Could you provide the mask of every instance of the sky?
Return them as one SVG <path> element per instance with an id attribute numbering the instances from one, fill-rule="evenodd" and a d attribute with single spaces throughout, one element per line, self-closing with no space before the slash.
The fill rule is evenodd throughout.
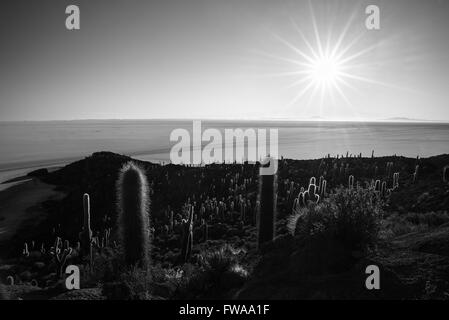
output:
<path id="1" fill-rule="evenodd" d="M 98 119 L 160 119 L 164 118 L 269 119 L 380 120 L 399 117 L 413 119 L 449 121 L 449 18 L 449 1 L 395 0 L 384 1 L 324 0 L 303 1 L 295 0 L 203 0 L 127 1 L 108 0 L 82 1 L 43 0 L 37 1 L 5 0 L 0 11 L 0 121 Z M 65 7 L 74 3 L 80 7 L 81 30 L 67 30 Z M 367 5 L 377 5 L 380 9 L 380 30 L 368 30 L 365 25 Z M 316 72 L 323 61 L 331 61 L 332 76 L 327 72 Z M 334 52 L 330 60 L 328 52 Z"/>

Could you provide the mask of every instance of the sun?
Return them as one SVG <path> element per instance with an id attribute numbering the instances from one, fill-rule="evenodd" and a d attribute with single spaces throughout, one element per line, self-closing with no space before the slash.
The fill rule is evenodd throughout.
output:
<path id="1" fill-rule="evenodd" d="M 290 49 L 294 55 L 289 57 L 260 53 L 267 57 L 288 63 L 290 71 L 269 75 L 287 77 L 292 80 L 285 89 L 296 89 L 294 96 L 282 109 L 291 108 L 308 93 L 310 98 L 305 106 L 307 108 L 312 104 L 317 106 L 316 99 L 318 99 L 318 107 L 322 108 L 325 103 L 334 106 L 341 105 L 339 98 L 347 106 L 356 109 L 346 94 L 348 89 L 359 94 L 359 83 L 366 83 L 390 87 L 389 84 L 369 78 L 367 75 L 373 67 L 368 55 L 382 44 L 381 42 L 359 49 L 355 49 L 356 45 L 364 35 L 363 31 L 354 37 L 348 37 L 348 32 L 354 23 L 357 11 L 354 11 L 340 32 L 335 32 L 332 37 L 330 32 L 324 35 L 320 33 L 312 8 L 310 4 L 313 33 L 307 37 L 292 18 L 290 20 L 296 32 L 296 39 L 293 39 L 295 44 L 272 32 L 273 36 L 284 45 Z"/>
<path id="2" fill-rule="evenodd" d="M 312 62 L 308 69 L 311 79 L 316 85 L 323 86 L 335 85 L 335 84 L 339 79 L 342 73 L 341 62 L 334 57 L 330 56 L 320 56 Z"/>

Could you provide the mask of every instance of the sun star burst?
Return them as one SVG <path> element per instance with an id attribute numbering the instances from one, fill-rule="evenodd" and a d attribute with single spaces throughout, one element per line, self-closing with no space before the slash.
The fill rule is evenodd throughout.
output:
<path id="1" fill-rule="evenodd" d="M 294 96 L 285 107 L 288 108 L 294 105 L 306 94 L 310 94 L 307 106 L 318 97 L 320 102 L 320 107 L 328 100 L 324 99 L 328 96 L 335 105 L 337 96 L 348 106 L 353 107 L 351 102 L 347 95 L 347 89 L 358 92 L 359 84 L 363 82 L 376 85 L 391 86 L 387 84 L 370 78 L 363 72 L 369 70 L 369 60 L 365 57 L 380 45 L 379 42 L 355 51 L 355 46 L 364 35 L 364 31 L 352 38 L 348 38 L 348 32 L 354 24 L 354 20 L 357 15 L 356 9 L 347 21 L 339 34 L 333 40 L 330 31 L 325 35 L 320 34 L 312 7 L 310 5 L 310 14 L 313 30 L 313 36 L 308 39 L 292 18 L 291 22 L 297 32 L 298 38 L 302 45 L 297 46 L 278 35 L 273 33 L 273 36 L 296 54 L 291 58 L 266 54 L 264 55 L 290 64 L 290 71 L 278 74 L 276 76 L 287 76 L 294 80 L 285 89 L 296 89 Z"/>

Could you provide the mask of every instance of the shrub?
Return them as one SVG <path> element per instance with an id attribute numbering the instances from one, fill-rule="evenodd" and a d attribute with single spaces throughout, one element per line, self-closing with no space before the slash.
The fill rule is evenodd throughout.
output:
<path id="1" fill-rule="evenodd" d="M 102 292 L 105 297 L 109 300 L 148 300 L 151 298 L 150 291 L 151 279 L 151 275 L 147 269 L 142 269 L 136 266 L 133 266 L 127 271 L 121 274 L 119 279 L 115 282 L 105 283 L 102 288 Z"/>
<path id="2" fill-rule="evenodd" d="M 200 267 L 194 272 L 185 276 L 184 283 L 178 293 L 178 298 L 199 299 L 218 299 L 225 298 L 227 293 L 234 288 L 240 287 L 247 278 L 248 272 L 242 266 L 238 264 L 237 253 L 229 246 L 225 246 L 217 250 L 201 254 L 200 259 Z"/>
<path id="3" fill-rule="evenodd" d="M 380 220 L 382 212 L 381 203 L 372 189 L 349 189 L 340 188 L 328 198 L 317 204 L 312 204 L 300 210 L 299 214 L 292 218 L 289 224 L 291 230 L 298 240 L 308 251 L 312 260 L 319 256 L 319 261 L 314 261 L 319 264 L 323 261 L 330 264 L 334 263 L 339 267 L 345 267 L 367 253 L 369 249 L 373 249 L 377 241 L 380 227 Z"/>

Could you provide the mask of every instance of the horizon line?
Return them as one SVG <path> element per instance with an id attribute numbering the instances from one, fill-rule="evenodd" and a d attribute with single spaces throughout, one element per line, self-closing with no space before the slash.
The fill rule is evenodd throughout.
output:
<path id="1" fill-rule="evenodd" d="M 411 119 L 413 118 L 393 117 L 392 118 L 380 119 L 326 119 L 322 118 L 316 119 L 299 119 L 277 118 L 248 118 L 244 119 L 240 118 L 91 118 L 69 119 L 56 119 L 22 120 L 0 120 L 0 123 L 16 123 L 23 122 L 21 123 L 32 122 L 82 122 L 105 121 L 192 121 L 196 120 L 205 121 L 232 121 L 241 122 L 250 121 L 273 122 L 352 122 L 356 123 L 363 122 L 367 123 L 371 122 L 384 123 L 438 123 L 443 124 L 449 123 L 449 119 L 445 120 Z"/>

